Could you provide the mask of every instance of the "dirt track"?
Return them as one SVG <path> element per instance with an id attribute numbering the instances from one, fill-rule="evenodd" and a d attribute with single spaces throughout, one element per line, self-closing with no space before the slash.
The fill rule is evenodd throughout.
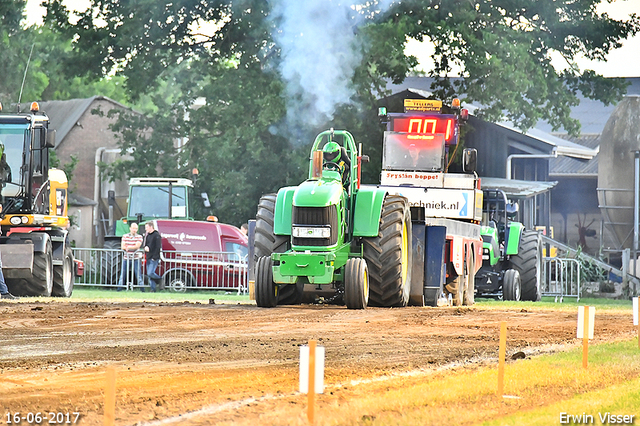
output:
<path id="1" fill-rule="evenodd" d="M 522 350 L 527 356 L 575 344 L 576 312 L 490 309 L 477 305 L 471 308 L 425 308 L 349 310 L 333 306 L 305 306 L 262 309 L 249 305 L 222 305 L 138 303 L 130 304 L 59 302 L 0 302 L 0 396 L 2 422 L 7 422 L 7 413 L 80 412 L 80 425 L 102 425 L 106 367 L 113 366 L 117 370 L 116 425 L 143 423 L 166 424 L 177 418 L 184 424 L 262 424 L 260 414 L 277 398 L 286 399 L 289 404 L 299 404 L 302 399 L 297 395 L 299 346 L 315 338 L 326 350 L 325 384 L 332 387 L 359 379 L 372 379 L 381 376 L 448 365 L 495 362 L 497 355 L 499 321 L 507 320 L 509 325 L 508 355 Z M 600 311 L 596 325 L 598 341 L 633 338 L 635 332 L 626 314 Z M 330 393 L 339 403 L 340 393 Z M 350 392 L 358 392 L 357 384 Z"/>

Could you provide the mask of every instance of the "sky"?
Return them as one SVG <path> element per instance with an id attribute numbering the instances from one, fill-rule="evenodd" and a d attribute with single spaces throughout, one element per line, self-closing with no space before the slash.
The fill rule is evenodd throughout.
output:
<path id="1" fill-rule="evenodd" d="M 591 69 L 606 77 L 640 77 L 640 34 L 624 42 L 622 48 L 611 51 L 606 62 L 598 61 L 590 61 L 584 58 L 579 58 L 577 62 L 581 69 Z M 634 12 L 640 15 L 640 0 L 615 0 L 611 3 L 603 2 L 599 7 L 598 11 L 608 13 L 613 19 L 622 19 Z M 407 44 L 406 53 L 415 55 L 420 61 L 419 69 L 426 72 L 432 64 L 430 56 L 433 51 L 429 43 L 422 43 L 412 40 Z M 44 9 L 39 6 L 42 0 L 27 0 L 27 24 L 39 23 Z M 70 9 L 83 10 L 87 8 L 90 0 L 66 0 L 62 2 Z M 563 69 L 567 65 L 558 57 L 554 61 L 554 66 L 559 69 Z"/>

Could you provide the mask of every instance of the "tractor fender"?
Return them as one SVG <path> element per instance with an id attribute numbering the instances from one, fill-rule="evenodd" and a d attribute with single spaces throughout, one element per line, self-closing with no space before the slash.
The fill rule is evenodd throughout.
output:
<path id="1" fill-rule="evenodd" d="M 4 242 L 0 247 L 0 251 L 4 262 L 4 277 L 11 279 L 26 278 L 28 279 L 32 277 L 35 253 L 45 253 L 47 247 L 47 243 L 51 240 L 48 234 L 43 232 L 33 232 L 29 233 L 13 233 L 7 238 L 3 238 Z"/>
<path id="2" fill-rule="evenodd" d="M 33 244 L 32 251 L 34 252 L 41 253 L 45 252 L 47 242 L 52 241 L 48 233 L 42 232 L 31 232 L 29 233 L 12 233 L 6 240 L 6 244 L 10 245 L 15 244 Z"/>
<path id="3" fill-rule="evenodd" d="M 523 224 L 519 222 L 510 222 L 505 234 L 505 255 L 514 255 L 518 254 L 519 247 L 521 238 L 524 228 Z"/>
<path id="4" fill-rule="evenodd" d="M 376 187 L 363 187 L 357 192 L 356 198 L 354 217 L 354 230 L 353 235 L 356 237 L 374 237 L 378 235 L 383 203 L 387 192 Z"/>
<path id="5" fill-rule="evenodd" d="M 274 215 L 274 223 L 273 232 L 277 235 L 291 235 L 292 217 L 292 209 L 294 193 L 297 187 L 282 187 L 277 194 Z"/>

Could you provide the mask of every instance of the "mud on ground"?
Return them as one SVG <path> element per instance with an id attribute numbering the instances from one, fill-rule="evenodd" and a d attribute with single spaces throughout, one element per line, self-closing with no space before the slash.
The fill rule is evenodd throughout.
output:
<path id="1" fill-rule="evenodd" d="M 116 424 L 168 424 L 175 420 L 183 424 L 235 423 L 260 424 L 260 413 L 278 398 L 288 399 L 290 404 L 297 404 L 299 346 L 315 338 L 326 350 L 325 383 L 330 386 L 419 370 L 497 362 L 499 321 L 509 321 L 508 356 L 521 350 L 528 356 L 579 344 L 575 338 L 576 316 L 575 311 L 489 308 L 480 304 L 470 307 L 382 309 L 374 308 L 358 311 L 335 306 L 301 306 L 261 309 L 251 305 L 226 305 L 135 303 L 83 303 L 67 301 L 35 301 L 0 302 L 0 396 L 2 422 L 8 422 L 7 413 L 80 413 L 79 425 L 102 425 L 106 367 L 114 367 L 117 375 Z M 599 311 L 595 342 L 633 338 L 635 331 L 627 315 L 614 311 Z M 358 392 L 357 383 L 349 392 Z"/>

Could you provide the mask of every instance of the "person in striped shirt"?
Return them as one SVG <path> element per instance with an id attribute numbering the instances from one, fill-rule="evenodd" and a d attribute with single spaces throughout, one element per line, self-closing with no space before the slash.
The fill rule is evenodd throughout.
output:
<path id="1" fill-rule="evenodd" d="M 121 243 L 121 248 L 124 252 L 122 267 L 117 289 L 120 291 L 126 289 L 123 285 L 126 279 L 128 284 L 129 281 L 133 281 L 133 275 L 135 274 L 138 284 L 143 292 L 144 290 L 144 282 L 141 270 L 141 262 L 143 254 L 140 249 L 143 242 L 143 236 L 138 233 L 138 224 L 134 222 L 131 223 L 129 228 L 130 232 L 122 236 Z"/>

